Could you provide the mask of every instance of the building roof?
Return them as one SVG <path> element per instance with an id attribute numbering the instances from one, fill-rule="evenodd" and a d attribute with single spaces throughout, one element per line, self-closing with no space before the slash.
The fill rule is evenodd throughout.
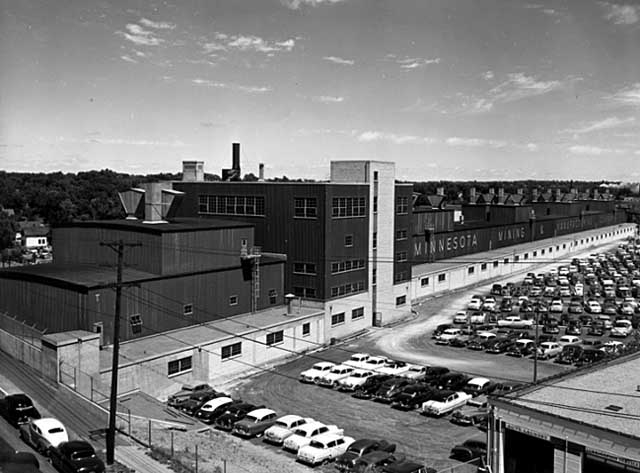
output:
<path id="1" fill-rule="evenodd" d="M 141 220 L 129 220 L 123 219 L 115 220 L 93 221 L 81 221 L 60 225 L 59 228 L 98 228 L 124 230 L 160 235 L 166 233 L 171 233 L 201 231 L 235 228 L 245 228 L 255 226 L 251 223 L 238 221 L 225 220 L 216 218 L 178 218 L 166 223 L 145 223 Z"/>
<path id="2" fill-rule="evenodd" d="M 48 226 L 35 226 L 33 227 L 24 227 L 21 231 L 24 237 L 40 237 L 49 235 L 50 230 Z"/>
<path id="3" fill-rule="evenodd" d="M 636 375 L 640 372 L 640 352 L 602 365 L 593 366 L 588 369 L 573 371 L 552 381 L 516 392 L 504 399 L 510 403 L 564 418 L 601 429 L 605 429 L 640 439 L 640 423 L 638 419 L 640 412 L 640 394 L 637 389 L 640 383 Z"/>

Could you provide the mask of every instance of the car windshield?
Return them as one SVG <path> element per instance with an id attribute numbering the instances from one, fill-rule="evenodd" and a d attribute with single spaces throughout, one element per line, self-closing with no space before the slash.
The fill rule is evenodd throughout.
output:
<path id="1" fill-rule="evenodd" d="M 72 453 L 71 458 L 73 460 L 81 460 L 90 458 L 95 457 L 95 453 L 93 451 L 86 449 L 88 450 L 82 450 Z"/>
<path id="2" fill-rule="evenodd" d="M 326 446 L 322 443 L 318 441 L 311 441 L 309 445 L 311 446 L 309 447 L 320 449 L 324 449 L 325 447 Z"/>
<path id="3" fill-rule="evenodd" d="M 251 422 L 255 423 L 260 421 L 260 419 L 252 415 L 247 415 L 245 418 L 245 419 L 247 422 Z"/>

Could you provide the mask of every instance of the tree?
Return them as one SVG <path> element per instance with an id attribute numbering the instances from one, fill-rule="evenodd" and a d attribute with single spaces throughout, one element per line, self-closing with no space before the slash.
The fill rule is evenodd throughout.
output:
<path id="1" fill-rule="evenodd" d="M 16 234 L 18 230 L 18 226 L 14 218 L 9 216 L 5 212 L 0 212 L 0 251 L 7 249 L 12 248 L 14 244 Z"/>

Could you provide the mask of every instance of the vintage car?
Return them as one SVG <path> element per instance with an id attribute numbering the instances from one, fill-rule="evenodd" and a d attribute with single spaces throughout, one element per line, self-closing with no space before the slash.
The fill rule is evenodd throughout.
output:
<path id="1" fill-rule="evenodd" d="M 227 408 L 232 404 L 240 402 L 229 397 L 223 396 L 208 401 L 200 407 L 195 416 L 204 423 L 211 424 L 221 415 L 226 412 Z"/>
<path id="2" fill-rule="evenodd" d="M 466 462 L 486 457 L 487 451 L 487 445 L 485 440 L 469 439 L 462 443 L 453 447 L 451 451 L 450 457 L 456 459 Z"/>
<path id="3" fill-rule="evenodd" d="M 351 376 L 355 369 L 348 365 L 341 364 L 333 367 L 324 375 L 317 379 L 316 384 L 325 387 L 336 388 L 341 380 Z"/>
<path id="4" fill-rule="evenodd" d="M 400 392 L 393 396 L 391 403 L 391 407 L 401 410 L 414 410 L 420 408 L 424 402 L 431 399 L 436 391 L 433 387 L 423 383 L 406 386 L 401 392 Z"/>
<path id="5" fill-rule="evenodd" d="M 315 421 L 311 418 L 306 418 L 296 415 L 286 415 L 279 418 L 272 426 L 265 430 L 263 440 L 265 442 L 277 445 L 282 445 L 285 439 L 293 434 L 293 431 L 297 428 L 303 425 Z"/>
<path id="6" fill-rule="evenodd" d="M 351 357 L 342 364 L 351 366 L 355 368 L 365 368 L 367 360 L 372 356 L 366 353 L 355 353 L 350 356 Z"/>
<path id="7" fill-rule="evenodd" d="M 487 394 L 493 388 L 494 384 L 490 379 L 482 377 L 475 377 L 470 380 L 467 383 L 463 388 L 463 391 L 475 397 L 479 396 L 483 394 Z"/>
<path id="8" fill-rule="evenodd" d="M 371 399 L 381 384 L 394 377 L 390 375 L 386 375 L 376 374 L 366 380 L 364 384 L 358 388 L 356 390 L 351 396 L 358 399 Z"/>
<path id="9" fill-rule="evenodd" d="M 562 352 L 562 346 L 555 342 L 542 342 L 538 348 L 538 352 L 537 356 L 542 359 L 548 359 L 556 356 Z"/>
<path id="10" fill-rule="evenodd" d="M 409 364 L 405 362 L 401 361 L 388 361 L 385 365 L 378 369 L 378 373 L 383 374 L 387 374 L 395 376 L 398 376 L 409 369 Z"/>
<path id="11" fill-rule="evenodd" d="M 194 393 L 185 401 L 180 403 L 178 408 L 189 415 L 194 416 L 205 403 L 209 401 L 218 397 L 226 397 L 225 395 L 216 391 L 204 391 L 202 392 Z"/>
<path id="12" fill-rule="evenodd" d="M 472 396 L 464 392 L 457 392 L 442 390 L 434 395 L 434 398 L 422 404 L 422 410 L 424 415 L 435 416 L 439 417 L 445 415 L 453 410 L 466 404 L 468 400 L 472 398 Z"/>
<path id="13" fill-rule="evenodd" d="M 426 375 L 428 368 L 427 366 L 417 365 L 413 364 L 409 364 L 407 370 L 399 374 L 399 376 L 407 378 L 416 380 L 421 379 Z"/>
<path id="14" fill-rule="evenodd" d="M 225 412 L 216 419 L 215 424 L 216 428 L 226 431 L 231 431 L 235 423 L 243 419 L 248 413 L 265 406 L 257 406 L 253 404 L 242 402 L 238 403 L 235 403 L 228 406 Z"/>
<path id="15" fill-rule="evenodd" d="M 534 325 L 534 321 L 529 319 L 522 319 L 518 316 L 508 316 L 503 319 L 498 321 L 497 323 L 499 327 L 515 328 L 519 329 L 526 328 L 530 328 Z"/>
<path id="16" fill-rule="evenodd" d="M 194 394 L 207 391 L 213 391 L 213 388 L 209 384 L 203 383 L 192 385 L 187 384 L 182 386 L 181 390 L 169 396 L 167 402 L 170 407 L 174 407 L 179 408 L 181 404 L 190 398 Z"/>
<path id="17" fill-rule="evenodd" d="M 284 440 L 283 445 L 283 449 L 292 452 L 297 452 L 302 447 L 309 444 L 313 439 L 320 435 L 328 433 L 334 433 L 339 435 L 343 435 L 343 429 L 339 429 L 336 425 L 326 425 L 317 421 L 310 422 L 296 428 L 291 435 Z"/>
<path id="18" fill-rule="evenodd" d="M 30 419 L 27 423 L 20 425 L 19 435 L 22 440 L 36 450 L 42 453 L 46 453 L 52 447 L 57 447 L 60 443 L 69 441 L 66 429 L 62 423 L 56 419 L 52 418 L 42 418 L 40 419 Z"/>
<path id="19" fill-rule="evenodd" d="M 335 363 L 329 362 L 319 362 L 314 364 L 311 368 L 300 373 L 299 377 L 299 381 L 305 383 L 316 383 L 318 379 L 328 373 L 332 368 L 336 366 Z"/>
<path id="20" fill-rule="evenodd" d="M 455 424 L 465 426 L 471 426 L 480 425 L 486 422 L 488 418 L 488 408 L 466 405 L 453 411 L 450 421 Z"/>
<path id="21" fill-rule="evenodd" d="M 618 337 L 623 338 L 628 336 L 633 330 L 631 321 L 624 319 L 616 320 L 611 329 L 610 336 L 613 337 Z"/>
<path id="22" fill-rule="evenodd" d="M 372 398 L 375 402 L 391 403 L 393 397 L 407 386 L 415 382 L 410 379 L 398 377 L 393 377 L 380 385 L 378 389 L 374 394 Z"/>
<path id="23" fill-rule="evenodd" d="M 233 433 L 239 436 L 247 438 L 256 437 L 261 437 L 268 428 L 274 425 L 277 419 L 277 415 L 275 411 L 265 408 L 260 408 L 250 412 L 241 420 L 235 423 L 232 430 Z"/>
<path id="24" fill-rule="evenodd" d="M 313 466 L 329 462 L 337 458 L 345 453 L 347 449 L 355 440 L 351 437 L 346 437 L 341 434 L 333 433 L 327 433 L 316 436 L 308 445 L 300 447 L 297 453 L 297 461 Z"/>
<path id="25" fill-rule="evenodd" d="M 371 371 L 360 369 L 355 369 L 349 376 L 340 380 L 337 387 L 341 391 L 353 391 L 364 384 L 367 379 L 375 374 Z"/>
<path id="26" fill-rule="evenodd" d="M 360 439 L 350 444 L 345 453 L 336 459 L 335 466 L 339 471 L 348 471 L 354 468 L 358 460 L 363 456 L 374 451 L 384 451 L 390 453 L 394 453 L 397 445 L 389 443 L 386 440 Z"/>
<path id="27" fill-rule="evenodd" d="M 49 458 L 51 463 L 56 469 L 62 473 L 103 473 L 105 470 L 105 465 L 102 460 L 98 457 L 92 445 L 85 441 L 79 440 L 74 440 L 61 443 L 56 447 L 49 448 Z"/>
<path id="28" fill-rule="evenodd" d="M 5 396 L 4 398 L 0 399 L 0 413 L 9 423 L 15 427 L 28 422 L 31 419 L 38 419 L 41 417 L 38 411 L 34 406 L 32 400 L 25 394 L 20 393 Z"/>

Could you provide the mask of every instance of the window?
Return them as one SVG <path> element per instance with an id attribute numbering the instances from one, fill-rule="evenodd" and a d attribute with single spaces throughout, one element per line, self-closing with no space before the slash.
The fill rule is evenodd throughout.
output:
<path id="1" fill-rule="evenodd" d="M 509 258 L 505 258 L 503 262 L 504 265 L 509 264 L 510 260 L 509 262 Z"/>
<path id="2" fill-rule="evenodd" d="M 403 252 L 397 252 L 396 255 L 396 262 L 403 262 L 407 261 L 407 252 L 405 251 L 401 251 Z"/>
<path id="3" fill-rule="evenodd" d="M 334 326 L 342 324 L 345 322 L 345 314 L 344 312 L 336 314 L 333 314 L 331 318 L 331 325 Z"/>
<path id="4" fill-rule="evenodd" d="M 140 334 L 142 330 L 142 323 L 141 316 L 138 314 L 134 314 L 136 315 L 131 315 L 129 319 L 132 334 Z"/>
<path id="5" fill-rule="evenodd" d="M 533 257 L 537 257 L 537 251 L 533 251 Z"/>
<path id="6" fill-rule="evenodd" d="M 193 305 L 191 304 L 187 304 L 183 306 L 183 315 L 185 316 L 189 316 L 193 315 Z"/>
<path id="7" fill-rule="evenodd" d="M 188 356 L 177 360 L 169 361 L 168 364 L 168 374 L 169 376 L 183 373 L 192 370 L 192 356 Z"/>
<path id="8" fill-rule="evenodd" d="M 373 199 L 373 212 L 376 213 L 378 212 L 378 196 L 374 196 Z"/>
<path id="9" fill-rule="evenodd" d="M 529 254 L 527 253 L 524 254 L 524 259 L 527 260 L 529 258 Z"/>
<path id="10" fill-rule="evenodd" d="M 234 306 L 238 304 L 238 297 L 237 295 L 233 295 L 229 297 L 229 304 L 230 306 Z"/>
<path id="11" fill-rule="evenodd" d="M 556 247 L 556 252 L 559 251 L 560 248 L 558 244 Z"/>
<path id="12" fill-rule="evenodd" d="M 360 270 L 365 268 L 365 259 L 360 259 L 356 260 L 350 260 L 338 262 L 331 262 L 331 273 L 335 274 L 353 271 Z"/>
<path id="13" fill-rule="evenodd" d="M 421 279 L 421 287 L 424 287 L 429 285 L 429 277 L 426 277 Z"/>
<path id="14" fill-rule="evenodd" d="M 438 282 L 442 282 L 446 281 L 446 274 L 443 273 L 438 275 Z"/>
<path id="15" fill-rule="evenodd" d="M 310 334 L 310 324 L 309 322 L 302 324 L 302 335 L 305 336 L 309 336 Z"/>
<path id="16" fill-rule="evenodd" d="M 474 266 L 470 266 L 469 268 L 468 266 L 468 273 L 469 275 L 474 274 L 475 270 L 475 267 Z"/>
<path id="17" fill-rule="evenodd" d="M 408 197 L 402 196 L 396 198 L 396 214 L 400 215 L 403 214 L 407 214 L 408 212 Z"/>
<path id="18" fill-rule="evenodd" d="M 372 248 L 375 249 L 377 248 L 377 232 L 373 232 L 373 235 Z"/>
<path id="19" fill-rule="evenodd" d="M 408 279 L 408 272 L 406 271 L 401 271 L 395 274 L 395 282 L 399 282 L 404 281 Z"/>
<path id="20" fill-rule="evenodd" d="M 198 210 L 200 214 L 236 215 L 265 216 L 265 200 L 264 196 L 248 196 L 244 195 L 240 196 L 228 195 L 198 195 Z"/>
<path id="21" fill-rule="evenodd" d="M 551 246 L 549 249 L 549 253 L 552 253 L 553 252 L 553 248 Z"/>
<path id="22" fill-rule="evenodd" d="M 373 268 L 372 273 L 372 285 L 376 285 L 377 283 L 377 269 L 375 268 Z"/>
<path id="23" fill-rule="evenodd" d="M 406 229 L 396 230 L 396 240 L 406 240 L 407 238 L 407 231 Z"/>
<path id="24" fill-rule="evenodd" d="M 486 271 L 487 267 L 487 263 L 482 263 L 481 266 L 481 271 Z"/>
<path id="25" fill-rule="evenodd" d="M 377 182 L 378 180 L 378 171 L 374 171 L 373 174 L 373 178 L 374 182 Z"/>
<path id="26" fill-rule="evenodd" d="M 315 298 L 316 296 L 316 292 L 315 288 L 309 287 L 294 286 L 293 291 L 295 296 L 306 298 Z"/>
<path id="27" fill-rule="evenodd" d="M 294 198 L 294 217 L 301 218 L 317 218 L 317 198 Z"/>
<path id="28" fill-rule="evenodd" d="M 351 317 L 353 321 L 354 320 L 360 319 L 364 317 L 364 307 L 358 307 L 360 308 L 353 309 L 351 313 Z"/>
<path id="29" fill-rule="evenodd" d="M 353 247 L 354 239 L 353 235 L 351 234 L 347 235 L 345 235 L 344 240 L 344 246 L 347 247 Z"/>
<path id="30" fill-rule="evenodd" d="M 277 303 L 277 291 L 274 289 L 270 289 L 268 293 L 269 300 L 269 304 L 272 305 L 278 304 Z"/>
<path id="31" fill-rule="evenodd" d="M 364 281 L 357 281 L 359 282 L 349 283 L 340 286 L 336 286 L 331 288 L 331 297 L 335 297 L 347 295 L 353 293 L 359 292 L 365 290 L 365 286 Z"/>
<path id="32" fill-rule="evenodd" d="M 316 274 L 316 264 L 312 263 L 294 262 L 293 267 L 293 272 L 297 274 L 301 274 L 314 275 Z"/>
<path id="33" fill-rule="evenodd" d="M 241 355 L 242 351 L 241 341 L 230 345 L 222 346 L 221 351 L 221 359 L 229 359 L 229 358 Z"/>
<path id="34" fill-rule="evenodd" d="M 541 255 L 545 255 L 545 249 L 542 249 L 541 251 Z"/>
<path id="35" fill-rule="evenodd" d="M 266 336 L 266 344 L 269 346 L 284 342 L 283 341 L 283 332 L 281 329 L 280 331 L 269 333 Z"/>
<path id="36" fill-rule="evenodd" d="M 566 249 L 566 244 L 564 244 L 562 245 L 563 249 Z"/>
<path id="37" fill-rule="evenodd" d="M 406 304 L 406 295 L 404 295 L 396 297 L 396 307 Z"/>
<path id="38" fill-rule="evenodd" d="M 514 258 L 514 262 L 519 262 L 520 257 L 519 255 L 515 255 Z"/>
<path id="39" fill-rule="evenodd" d="M 366 214 L 366 206 L 364 197 L 341 197 L 337 198 L 333 198 L 332 205 L 332 218 L 357 217 L 364 217 Z"/>

